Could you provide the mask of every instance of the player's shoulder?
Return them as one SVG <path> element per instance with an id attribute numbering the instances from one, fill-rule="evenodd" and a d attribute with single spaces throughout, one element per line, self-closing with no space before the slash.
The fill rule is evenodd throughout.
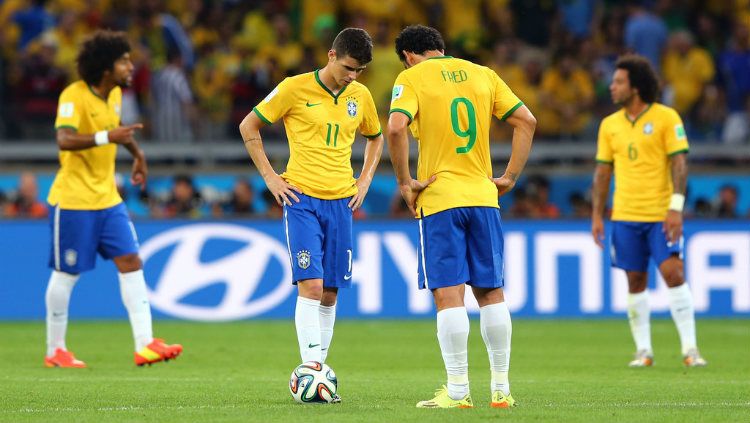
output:
<path id="1" fill-rule="evenodd" d="M 287 88 L 293 89 L 305 86 L 309 84 L 315 84 L 319 79 L 316 72 L 307 72 L 287 77 L 280 82 L 279 86 L 283 86 Z"/>
<path id="2" fill-rule="evenodd" d="M 608 115 L 603 118 L 600 125 L 604 127 L 617 124 L 624 118 L 624 110 L 621 108 L 616 111 Z"/>
<path id="3" fill-rule="evenodd" d="M 673 108 L 663 104 L 655 102 L 651 104 L 651 109 L 654 113 L 664 117 L 679 117 L 679 113 Z"/>
<path id="4" fill-rule="evenodd" d="M 346 93 L 359 94 L 370 94 L 370 90 L 367 86 L 360 82 L 355 80 L 356 81 L 352 81 L 346 89 Z"/>
<path id="5" fill-rule="evenodd" d="M 63 97 L 68 98 L 85 94 L 89 89 L 88 85 L 82 80 L 78 80 L 68 85 L 61 93 L 60 97 L 63 98 Z"/>

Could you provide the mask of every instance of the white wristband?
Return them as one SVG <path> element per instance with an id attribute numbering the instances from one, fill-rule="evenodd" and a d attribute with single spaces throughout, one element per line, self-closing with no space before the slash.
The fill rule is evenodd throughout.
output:
<path id="1" fill-rule="evenodd" d="M 99 146 L 104 145 L 109 143 L 108 132 L 109 131 L 99 131 L 95 133 L 95 144 Z"/>
<path id="2" fill-rule="evenodd" d="M 671 195 L 671 198 L 670 203 L 668 209 L 671 210 L 682 212 L 684 207 L 685 200 L 685 196 L 683 194 L 675 193 Z"/>

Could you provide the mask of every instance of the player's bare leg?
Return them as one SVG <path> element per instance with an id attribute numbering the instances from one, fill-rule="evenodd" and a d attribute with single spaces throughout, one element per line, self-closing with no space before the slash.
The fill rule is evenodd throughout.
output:
<path id="1" fill-rule="evenodd" d="M 153 337 L 151 312 L 147 289 L 140 258 L 137 254 L 131 254 L 115 257 L 113 260 L 119 272 L 120 289 L 122 300 L 127 310 L 132 330 L 135 346 L 134 361 L 138 365 L 150 364 L 175 358 L 182 353 L 182 346 L 178 344 L 169 345 L 162 340 Z"/>
<path id="2" fill-rule="evenodd" d="M 631 271 L 626 272 L 629 287 L 628 302 L 628 317 L 632 335 L 636 345 L 636 351 L 634 359 L 629 364 L 630 367 L 649 367 L 653 365 L 653 352 L 651 340 L 650 321 L 650 310 L 647 287 L 648 275 L 646 272 Z"/>
<path id="3" fill-rule="evenodd" d="M 508 377 L 510 360 L 512 325 L 509 311 L 504 299 L 504 294 L 502 288 L 471 288 L 480 308 L 480 325 L 482 336 L 486 346 L 489 358 L 491 374 L 491 408 L 509 408 L 517 405 L 510 393 L 510 386 Z"/>
<path id="4" fill-rule="evenodd" d="M 659 270 L 669 289 L 668 290 L 671 314 L 677 328 L 681 342 L 681 348 L 684 364 L 689 367 L 701 367 L 707 365 L 706 360 L 702 358 L 697 347 L 693 300 L 690 290 L 684 279 L 684 263 L 676 254 L 659 264 Z"/>

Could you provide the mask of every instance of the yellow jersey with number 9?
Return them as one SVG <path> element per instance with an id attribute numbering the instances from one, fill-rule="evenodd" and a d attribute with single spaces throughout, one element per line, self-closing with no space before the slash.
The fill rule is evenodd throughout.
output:
<path id="1" fill-rule="evenodd" d="M 491 69 L 468 61 L 445 56 L 431 58 L 401 72 L 394 83 L 390 113 L 403 112 L 410 120 L 410 128 L 419 145 L 417 179 L 425 180 L 436 174 L 436 180 L 417 197 L 417 216 L 426 216 L 455 207 L 498 207 L 498 191 L 492 180 L 492 165 L 489 146 L 489 132 L 493 115 L 504 120 L 523 104 L 502 79 Z"/>
<path id="2" fill-rule="evenodd" d="M 612 220 L 643 222 L 657 222 L 665 220 L 673 188 L 670 164 L 670 157 L 676 154 L 688 152 L 688 140 L 680 117 L 674 109 L 658 103 L 653 103 L 632 122 L 623 109 L 604 118 L 599 129 L 598 144 L 596 156 L 596 162 L 614 164 L 615 188 L 613 204 Z"/>
<path id="3" fill-rule="evenodd" d="M 61 209 L 84 210 L 100 210 L 119 204 L 122 200 L 116 188 L 115 177 L 115 162 L 117 151 L 117 144 L 106 144 L 85 149 L 59 151 L 60 166 L 50 191 L 47 201 L 52 205 L 59 205 Z M 55 125 L 56 129 L 69 128 L 80 134 L 94 134 L 99 131 L 116 129 L 120 124 L 120 116 L 122 100 L 122 93 L 119 87 L 112 88 L 106 100 L 99 96 L 83 81 L 78 81 L 66 87 L 60 95 Z"/>
<path id="4" fill-rule="evenodd" d="M 321 199 L 339 199 L 352 196 L 357 192 L 351 161 L 352 148 L 357 130 L 367 138 L 375 138 L 382 133 L 373 99 L 368 89 L 360 83 L 354 81 L 334 94 L 322 83 L 317 71 L 286 78 L 252 110 L 265 123 L 269 125 L 283 117 L 290 153 L 286 170 L 281 176 L 290 184 L 301 189 L 304 194 Z"/>

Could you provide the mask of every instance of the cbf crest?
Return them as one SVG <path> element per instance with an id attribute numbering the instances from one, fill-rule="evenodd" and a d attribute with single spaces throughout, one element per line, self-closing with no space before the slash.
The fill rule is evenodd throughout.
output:
<path id="1" fill-rule="evenodd" d="M 302 269 L 306 269 L 310 266 L 311 262 L 310 252 L 306 250 L 300 250 L 296 255 L 298 266 Z"/>
<path id="2" fill-rule="evenodd" d="M 646 122 L 643 128 L 643 132 L 645 135 L 649 135 L 653 134 L 654 126 L 652 122 Z"/>
<path id="3" fill-rule="evenodd" d="M 358 102 L 356 98 L 354 97 L 347 97 L 346 100 L 347 112 L 349 116 L 353 118 L 357 116 L 358 108 Z"/>

